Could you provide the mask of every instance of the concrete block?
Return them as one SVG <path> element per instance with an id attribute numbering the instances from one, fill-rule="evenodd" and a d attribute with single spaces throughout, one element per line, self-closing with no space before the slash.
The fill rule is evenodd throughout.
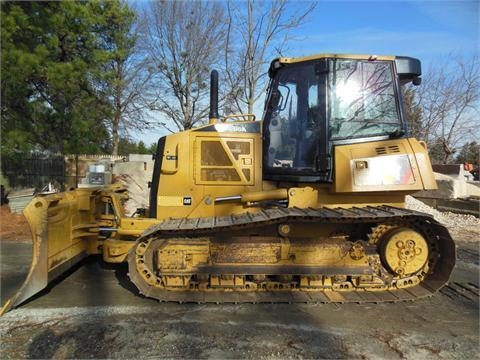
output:
<path id="1" fill-rule="evenodd" d="M 139 161 L 144 162 L 148 162 L 152 161 L 152 154 L 129 154 L 128 157 L 128 161 L 130 162 Z"/>
<path id="2" fill-rule="evenodd" d="M 438 198 L 451 199 L 456 198 L 462 195 L 465 191 L 462 192 L 462 189 L 466 186 L 459 181 L 449 176 L 441 174 L 435 173 L 435 177 L 437 184 L 438 189 L 434 190 L 421 191 L 414 194 L 415 197 L 430 198 Z"/>
<path id="3" fill-rule="evenodd" d="M 30 202 L 34 197 L 35 188 L 30 188 L 28 189 L 24 189 L 19 191 L 11 192 L 8 197 L 9 201 L 9 205 L 12 213 L 21 213 L 23 210 Z"/>
<path id="4" fill-rule="evenodd" d="M 151 159 L 148 161 L 138 161 L 118 162 L 114 163 L 113 166 L 112 173 L 115 175 L 122 175 L 126 174 L 131 175 L 141 173 L 153 173 L 153 167 L 154 163 Z M 144 176 L 146 175 L 141 175 Z"/>
<path id="5" fill-rule="evenodd" d="M 464 164 L 436 164 L 431 166 L 435 173 L 439 173 L 442 174 L 447 175 L 451 178 L 458 180 L 466 181 L 473 180 L 472 174 L 464 169 Z"/>
<path id="6" fill-rule="evenodd" d="M 467 182 L 465 178 L 459 170 L 459 173 L 455 172 L 450 175 L 439 173 L 434 173 L 438 188 L 437 190 L 422 191 L 414 194 L 415 197 L 438 199 L 460 199 L 480 196 L 480 182 Z M 449 164 L 444 166 L 449 167 Z"/>

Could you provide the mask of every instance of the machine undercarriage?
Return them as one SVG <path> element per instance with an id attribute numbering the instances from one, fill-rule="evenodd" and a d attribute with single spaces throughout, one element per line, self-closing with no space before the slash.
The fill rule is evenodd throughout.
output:
<path id="1" fill-rule="evenodd" d="M 292 208 L 264 210 L 258 213 L 210 218 L 168 220 L 150 229 L 139 239 L 129 255 L 129 276 L 143 295 L 163 301 L 196 302 L 371 302 L 410 300 L 431 295 L 446 283 L 454 264 L 455 246 L 446 229 L 428 216 L 399 208 L 382 206 L 376 207 L 345 209 L 304 209 Z"/>

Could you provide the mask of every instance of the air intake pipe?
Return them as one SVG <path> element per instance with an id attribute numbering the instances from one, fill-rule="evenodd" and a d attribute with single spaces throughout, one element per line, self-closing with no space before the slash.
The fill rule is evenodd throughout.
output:
<path id="1" fill-rule="evenodd" d="M 210 82 L 210 106 L 209 119 L 209 123 L 213 124 L 218 122 L 219 117 L 218 108 L 218 72 L 217 70 L 213 70 L 211 71 Z"/>

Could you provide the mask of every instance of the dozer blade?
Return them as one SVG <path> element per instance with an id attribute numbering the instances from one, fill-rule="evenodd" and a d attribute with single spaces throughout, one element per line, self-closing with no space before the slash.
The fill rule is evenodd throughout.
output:
<path id="1" fill-rule="evenodd" d="M 96 197 L 99 193 L 98 189 L 82 188 L 67 192 L 37 197 L 30 202 L 23 212 L 31 228 L 33 244 L 33 252 L 31 266 L 26 279 L 18 291 L 4 305 L 0 311 L 0 315 L 21 304 L 42 290 L 53 280 L 87 256 L 97 251 L 98 226 L 95 222 L 95 215 Z"/>

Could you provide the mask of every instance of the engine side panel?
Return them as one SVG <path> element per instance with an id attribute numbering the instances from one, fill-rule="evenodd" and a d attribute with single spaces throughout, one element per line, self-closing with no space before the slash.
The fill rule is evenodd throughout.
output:
<path id="1" fill-rule="evenodd" d="M 379 192 L 402 191 L 411 193 L 420 190 L 436 188 L 431 165 L 428 156 L 426 148 L 414 139 L 393 139 L 395 140 L 380 141 L 372 143 L 360 143 L 349 145 L 339 145 L 335 147 L 335 182 L 334 193 Z"/>
<path id="2" fill-rule="evenodd" d="M 219 205 L 215 205 L 215 199 L 218 197 L 231 196 L 262 190 L 261 162 L 261 145 L 260 122 L 238 122 L 210 125 L 197 129 L 174 134 L 165 138 L 163 152 L 160 159 L 158 153 L 156 161 L 162 164 L 158 180 L 159 184 L 157 194 L 150 197 L 155 197 L 153 204 L 157 209 L 152 213 L 159 219 L 190 217 L 207 217 L 242 212 L 244 207 L 240 204 L 231 203 Z"/>

